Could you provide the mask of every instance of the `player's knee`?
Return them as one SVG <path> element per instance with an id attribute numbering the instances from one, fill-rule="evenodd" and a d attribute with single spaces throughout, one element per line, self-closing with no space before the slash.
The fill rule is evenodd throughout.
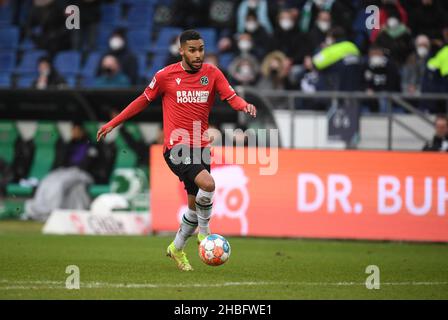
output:
<path id="1" fill-rule="evenodd" d="M 212 177 L 211 177 L 205 181 L 201 187 L 204 191 L 210 192 L 214 192 L 215 188 L 215 183 Z"/>

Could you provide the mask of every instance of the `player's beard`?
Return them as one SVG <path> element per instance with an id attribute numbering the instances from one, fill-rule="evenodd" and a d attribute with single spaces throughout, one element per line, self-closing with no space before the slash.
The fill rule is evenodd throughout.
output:
<path id="1" fill-rule="evenodd" d="M 202 68 L 203 60 L 196 60 L 193 62 L 198 62 L 200 63 L 199 67 L 194 66 L 192 61 L 190 61 L 187 59 L 185 59 L 186 64 L 189 66 L 192 72 L 196 72 L 200 70 Z"/>

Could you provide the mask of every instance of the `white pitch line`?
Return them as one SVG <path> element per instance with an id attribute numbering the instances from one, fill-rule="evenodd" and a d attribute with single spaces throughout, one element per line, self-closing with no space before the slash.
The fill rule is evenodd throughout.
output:
<path id="1" fill-rule="evenodd" d="M 218 287 L 241 286 L 276 286 L 280 285 L 289 286 L 365 286 L 365 283 L 355 282 L 269 282 L 252 282 L 227 282 L 219 283 L 177 284 L 134 283 L 119 283 L 97 282 L 80 282 L 80 288 L 95 289 L 104 289 L 108 288 L 123 289 L 145 289 L 168 288 L 211 288 Z M 0 279 L 0 290 L 18 290 L 41 289 L 65 289 L 65 282 L 53 281 L 16 281 L 4 279 Z M 448 285 L 448 282 L 414 281 L 409 281 L 405 282 L 384 282 L 379 284 L 383 286 L 441 286 Z"/>

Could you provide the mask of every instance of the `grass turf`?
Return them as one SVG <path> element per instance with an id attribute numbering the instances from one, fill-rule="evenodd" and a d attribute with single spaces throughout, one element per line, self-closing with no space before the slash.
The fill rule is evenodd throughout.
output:
<path id="1" fill-rule="evenodd" d="M 0 226 L 0 299 L 210 299 L 448 299 L 448 244 L 428 244 L 350 241 L 250 238 L 228 237 L 233 251 L 229 261 L 220 267 L 208 267 L 199 260 L 195 241 L 190 240 L 187 246 L 187 252 L 195 271 L 188 273 L 178 271 L 173 261 L 165 256 L 165 250 L 173 236 L 126 237 L 122 236 L 62 236 L 44 235 L 40 234 L 41 224 L 31 222 L 1 221 Z M 64 287 L 67 276 L 65 272 L 67 265 L 77 265 L 80 270 L 81 290 L 69 290 Z M 380 269 L 380 290 L 367 290 L 365 284 L 367 276 L 365 270 L 368 265 L 377 265 Z"/>

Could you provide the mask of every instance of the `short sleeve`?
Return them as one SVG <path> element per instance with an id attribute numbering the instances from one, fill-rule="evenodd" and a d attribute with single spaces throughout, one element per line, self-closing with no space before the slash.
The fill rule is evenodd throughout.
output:
<path id="1" fill-rule="evenodd" d="M 161 82 L 163 75 L 162 71 L 164 70 L 162 69 L 155 74 L 150 83 L 145 89 L 144 92 L 145 97 L 149 100 L 147 101 L 152 101 L 156 99 L 162 92 L 162 86 Z"/>
<path id="2" fill-rule="evenodd" d="M 224 75 L 219 68 L 215 68 L 215 88 L 220 96 L 221 100 L 227 100 L 231 98 L 236 94 L 234 90 Z"/>

